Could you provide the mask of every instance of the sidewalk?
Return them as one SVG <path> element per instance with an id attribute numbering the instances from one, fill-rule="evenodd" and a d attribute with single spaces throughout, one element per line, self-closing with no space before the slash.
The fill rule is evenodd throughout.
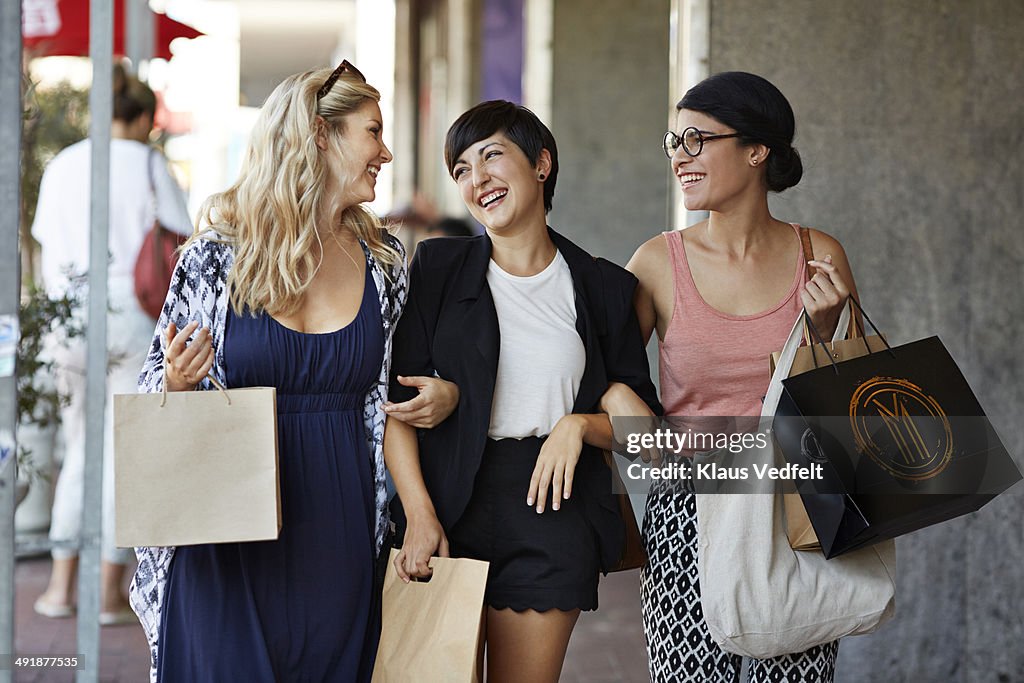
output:
<path id="1" fill-rule="evenodd" d="M 647 656 L 640 611 L 639 570 L 611 574 L 601 579 L 599 594 L 599 611 L 582 613 L 572 636 L 560 682 L 565 683 L 648 683 L 650 679 L 647 667 Z"/>
<path id="2" fill-rule="evenodd" d="M 561 681 L 569 683 L 643 683 L 649 680 L 646 667 L 646 655 L 639 608 L 639 571 L 610 574 L 601 581 L 598 611 L 582 614 L 572 637 Z M 35 614 L 31 604 L 44 589 L 50 573 L 49 556 L 18 560 L 15 572 L 15 652 L 24 655 L 66 656 L 76 654 L 76 619 L 49 619 Z M 148 652 L 141 627 L 131 625 L 101 628 L 100 679 L 101 683 L 143 683 L 148 680 Z M 22 670 L 15 672 L 14 683 L 66 683 L 73 680 L 73 673 L 66 670 Z"/>
<path id="3" fill-rule="evenodd" d="M 36 615 L 32 606 L 35 600 L 44 590 L 50 574 L 50 557 L 46 556 L 17 560 L 15 573 L 15 652 L 20 655 L 73 656 L 79 652 L 76 648 L 76 618 L 52 619 Z M 148 680 L 149 661 L 148 650 L 141 626 L 135 625 L 108 626 L 101 629 L 100 682 L 105 683 L 125 682 L 142 683 Z M 72 671 L 57 669 L 42 669 L 36 670 L 18 669 L 13 677 L 14 683 L 66 683 L 75 679 Z"/>

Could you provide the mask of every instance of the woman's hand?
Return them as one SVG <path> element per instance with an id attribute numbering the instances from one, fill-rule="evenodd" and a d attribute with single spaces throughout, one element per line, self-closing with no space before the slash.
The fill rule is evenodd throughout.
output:
<path id="1" fill-rule="evenodd" d="M 827 255 L 824 260 L 810 260 L 807 264 L 819 269 L 801 291 L 802 302 L 815 328 L 825 341 L 830 340 L 834 334 L 842 309 L 850 295 L 850 289 L 837 268 L 833 265 L 831 255 Z"/>
<path id="2" fill-rule="evenodd" d="M 449 546 L 442 527 L 435 514 L 431 511 L 417 512 L 407 511 L 407 525 L 403 546 L 394 560 L 394 565 L 400 579 L 408 584 L 410 577 L 422 578 L 430 576 L 432 572 L 429 566 L 430 559 L 435 553 L 442 557 L 449 557 Z"/>
<path id="3" fill-rule="evenodd" d="M 398 376 L 398 381 L 401 385 L 418 388 L 419 393 L 416 397 L 401 403 L 388 402 L 383 405 L 386 414 L 413 427 L 422 428 L 433 428 L 449 417 L 457 406 L 460 394 L 457 384 L 435 377 L 417 376 L 408 377 Z"/>
<path id="4" fill-rule="evenodd" d="M 627 384 L 612 381 L 601 398 L 599 404 L 600 409 L 609 416 L 614 432 L 615 450 L 620 453 L 629 446 L 630 438 L 647 433 L 653 434 L 659 426 L 659 421 L 648 406 Z M 640 456 L 644 463 L 660 460 L 660 454 L 657 449 L 640 449 Z"/>
<path id="5" fill-rule="evenodd" d="M 194 389 L 208 374 L 214 363 L 214 352 L 210 330 L 204 327 L 196 335 L 192 342 L 188 344 L 188 339 L 199 327 L 199 322 L 191 322 L 179 332 L 173 322 L 169 324 L 166 331 L 165 352 L 165 386 L 168 391 L 182 391 Z"/>
<path id="6" fill-rule="evenodd" d="M 552 509 L 557 511 L 563 499 L 568 500 L 571 496 L 574 473 L 583 445 L 586 426 L 581 416 L 570 414 L 560 419 L 542 445 L 531 479 L 526 503 L 532 507 L 535 503 L 537 514 L 543 513 L 546 506 L 550 487 L 552 499 Z"/>

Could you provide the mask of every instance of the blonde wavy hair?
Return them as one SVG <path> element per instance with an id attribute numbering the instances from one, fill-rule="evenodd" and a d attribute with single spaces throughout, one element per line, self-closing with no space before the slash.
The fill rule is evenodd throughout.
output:
<path id="1" fill-rule="evenodd" d="M 331 73 L 331 69 L 319 69 L 289 76 L 267 97 L 253 129 L 238 180 L 226 191 L 212 195 L 203 203 L 191 242 L 215 232 L 235 250 L 235 261 L 227 280 L 232 308 L 240 315 L 244 309 L 284 315 L 294 313 L 320 265 L 323 244 L 316 228 L 317 210 L 330 205 L 327 195 L 328 165 L 316 142 L 320 116 L 326 124 L 331 155 L 341 153 L 339 140 L 344 133 L 344 117 L 370 100 L 379 101 L 380 92 L 351 73 L 344 73 L 318 102 L 316 94 Z M 368 248 L 378 262 L 390 267 L 400 262 L 400 253 L 386 242 L 380 220 L 362 205 L 355 205 L 342 212 L 341 229 L 350 229 Z"/>

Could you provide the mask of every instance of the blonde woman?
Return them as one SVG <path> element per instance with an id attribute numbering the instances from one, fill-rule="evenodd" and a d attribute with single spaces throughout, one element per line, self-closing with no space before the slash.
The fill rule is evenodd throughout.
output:
<path id="1" fill-rule="evenodd" d="M 314 70 L 286 78 L 268 98 L 254 127 L 241 177 L 231 188 L 208 199 L 201 212 L 200 227 L 183 250 L 139 383 L 142 391 L 210 389 L 209 373 L 228 386 L 276 386 L 283 531 L 274 542 L 138 549 L 139 566 L 130 599 L 143 624 L 152 650 L 153 681 L 369 681 L 379 630 L 375 569 L 387 526 L 382 442 L 391 335 L 406 299 L 406 258 L 400 243 L 360 204 L 374 199 L 377 173 L 393 158 L 383 141 L 379 94 L 347 60 L 334 71 Z"/>

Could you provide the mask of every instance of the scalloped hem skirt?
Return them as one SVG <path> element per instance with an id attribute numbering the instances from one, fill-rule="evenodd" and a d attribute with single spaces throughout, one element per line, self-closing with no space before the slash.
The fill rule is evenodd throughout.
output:
<path id="1" fill-rule="evenodd" d="M 532 610 L 596 610 L 598 605 L 599 548 L 597 535 L 586 514 L 587 507 L 578 490 L 555 511 L 551 509 L 550 492 L 545 512 L 539 515 L 526 501 L 530 481 L 543 438 L 532 437 L 521 439 L 488 440 L 467 508 L 448 536 L 452 556 L 484 560 L 490 563 L 484 603 L 495 609 Z"/>

